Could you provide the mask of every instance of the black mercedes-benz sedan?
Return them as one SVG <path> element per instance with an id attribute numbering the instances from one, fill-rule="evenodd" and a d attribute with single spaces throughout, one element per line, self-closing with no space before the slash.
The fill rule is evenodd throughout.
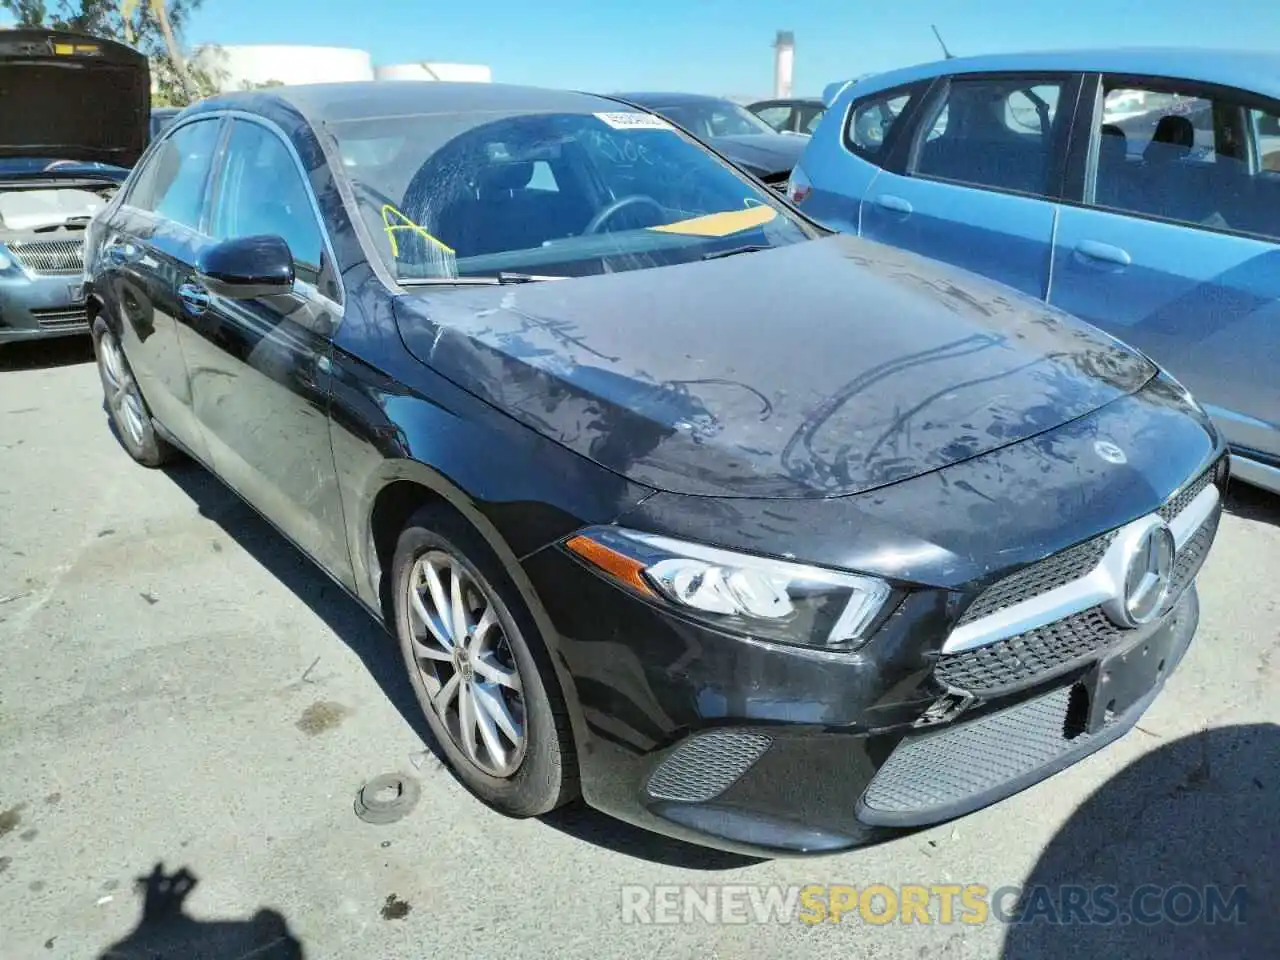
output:
<path id="1" fill-rule="evenodd" d="M 600 96 L 490 85 L 360 83 L 225 94 L 189 109 L 150 146 L 122 191 L 92 223 L 85 272 L 96 347 L 111 422 L 127 452 L 151 467 L 182 451 L 216 473 L 394 633 L 427 720 L 458 777 L 481 799 L 512 816 L 538 815 L 574 798 L 656 831 L 736 851 L 823 852 L 864 844 L 978 809 L 1046 777 L 1129 731 L 1182 658 L 1199 622 L 1195 577 L 1216 534 L 1227 470 L 1222 440 L 1191 395 L 1139 353 L 1045 305 L 950 267 L 818 228 L 777 196 L 656 115 Z"/>

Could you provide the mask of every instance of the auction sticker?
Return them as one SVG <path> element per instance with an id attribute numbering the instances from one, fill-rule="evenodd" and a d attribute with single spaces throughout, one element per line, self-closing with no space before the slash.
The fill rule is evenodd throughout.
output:
<path id="1" fill-rule="evenodd" d="M 622 130 L 653 129 L 672 130 L 671 125 L 661 118 L 651 114 L 636 112 L 607 112 L 593 114 L 613 129 Z"/>

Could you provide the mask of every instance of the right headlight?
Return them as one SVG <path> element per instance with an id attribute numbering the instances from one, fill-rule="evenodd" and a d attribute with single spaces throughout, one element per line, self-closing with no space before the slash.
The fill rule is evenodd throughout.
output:
<path id="1" fill-rule="evenodd" d="M 892 592 L 889 584 L 877 578 L 736 552 L 615 527 L 592 527 L 565 540 L 565 548 L 626 589 L 723 630 L 780 642 L 834 650 L 854 650 L 866 640 Z"/>

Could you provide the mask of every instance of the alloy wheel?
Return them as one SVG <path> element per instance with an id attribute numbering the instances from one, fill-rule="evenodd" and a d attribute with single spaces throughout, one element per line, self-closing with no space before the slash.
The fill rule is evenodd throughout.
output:
<path id="1" fill-rule="evenodd" d="M 128 434 L 135 445 L 142 446 L 146 439 L 147 417 L 141 396 L 124 355 L 114 335 L 106 331 L 100 338 L 100 353 L 107 403 L 116 421 Z"/>
<path id="2" fill-rule="evenodd" d="M 434 549 L 417 558 L 409 574 L 407 598 L 414 659 L 434 711 L 459 749 L 480 771 L 497 778 L 508 777 L 518 769 L 524 757 L 527 743 L 523 689 L 520 674 L 492 595 L 453 555 Z"/>

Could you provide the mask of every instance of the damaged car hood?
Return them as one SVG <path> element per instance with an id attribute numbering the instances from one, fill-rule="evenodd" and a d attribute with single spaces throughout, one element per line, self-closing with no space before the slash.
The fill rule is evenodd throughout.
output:
<path id="1" fill-rule="evenodd" d="M 790 172 L 800 160 L 809 141 L 808 137 L 792 136 L 777 133 L 769 134 L 736 135 L 715 137 L 711 142 L 723 155 L 760 176 L 767 176 Z"/>
<path id="2" fill-rule="evenodd" d="M 145 56 L 124 45 L 84 35 L 44 29 L 0 30 L 0 158 L 43 158 L 101 163 L 116 167 L 132 167 L 147 145 L 150 102 L 150 74 Z"/>
<path id="3" fill-rule="evenodd" d="M 395 312 L 402 339 L 419 361 L 545 436 L 634 481 L 662 490 L 695 495 L 812 498 L 853 494 L 929 472 L 1048 431 L 1139 389 L 1156 371 L 1146 359 L 1088 325 L 970 274 L 847 235 L 703 262 L 533 284 L 422 289 L 396 299 Z"/>

